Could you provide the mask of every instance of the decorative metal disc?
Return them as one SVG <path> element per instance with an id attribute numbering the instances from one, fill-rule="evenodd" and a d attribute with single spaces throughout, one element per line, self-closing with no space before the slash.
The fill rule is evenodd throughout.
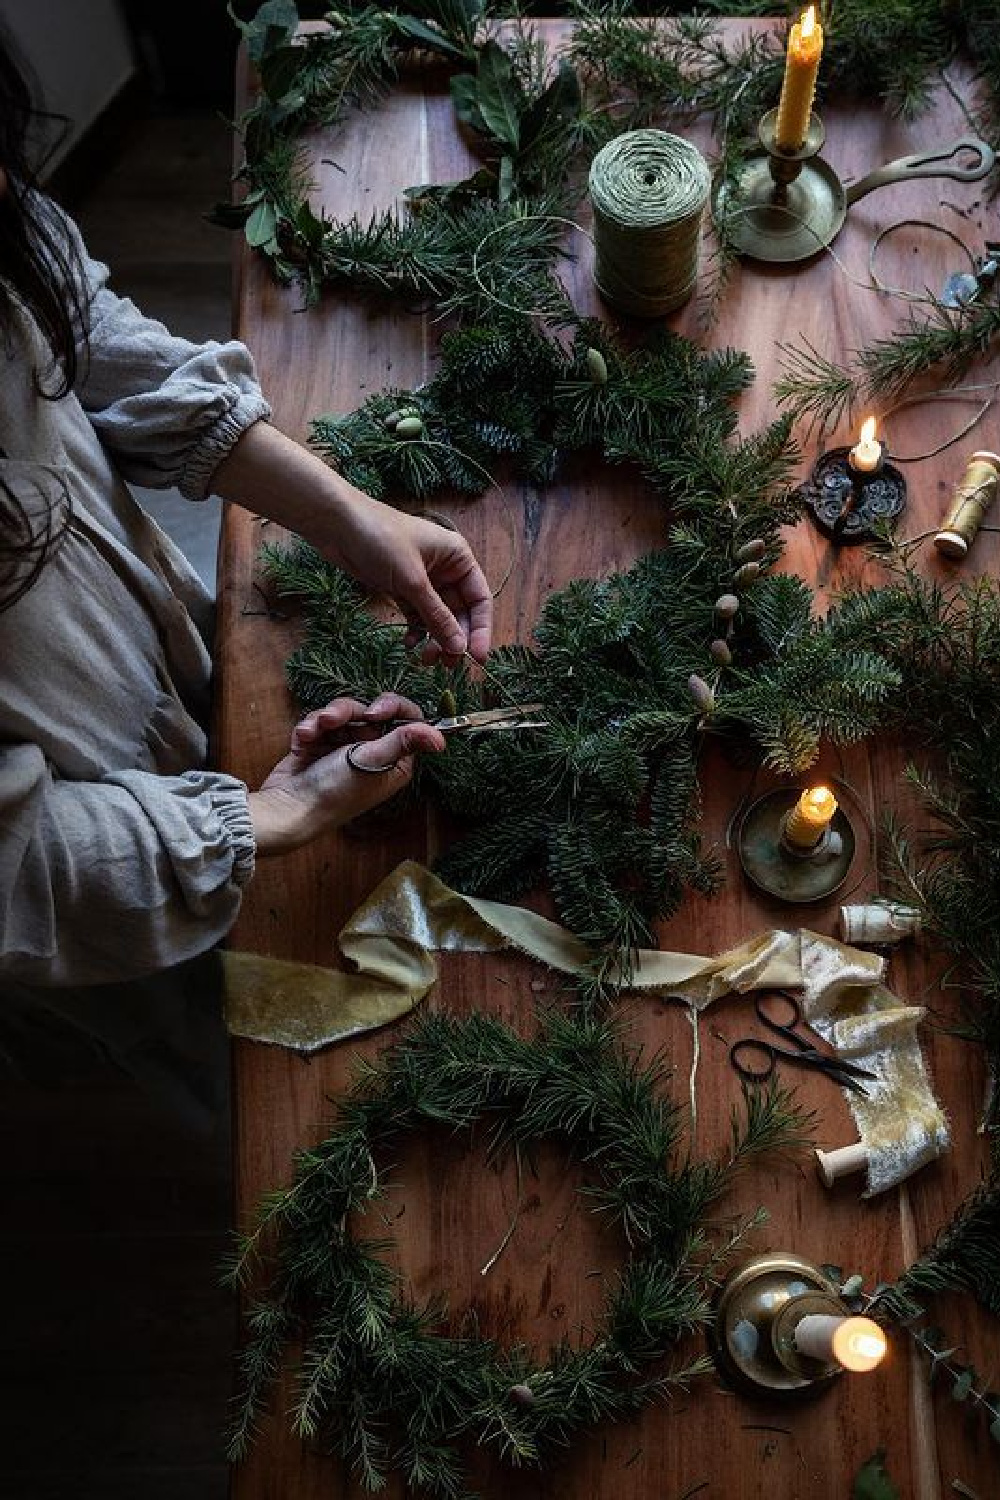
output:
<path id="1" fill-rule="evenodd" d="M 824 1386 L 840 1372 L 815 1361 L 781 1363 L 775 1350 L 775 1338 L 782 1326 L 782 1313 L 792 1300 L 816 1295 L 818 1310 L 840 1310 L 836 1289 L 815 1265 L 793 1254 L 776 1251 L 757 1256 L 731 1274 L 720 1293 L 712 1334 L 712 1351 L 718 1368 L 733 1384 L 758 1392 L 793 1395 Z"/>
<path id="2" fill-rule="evenodd" d="M 839 545 L 850 545 L 872 540 L 877 523 L 895 519 L 906 506 L 906 482 L 899 469 L 885 461 L 878 472 L 856 475 L 849 465 L 849 447 L 830 449 L 820 455 L 808 480 L 799 487 L 797 494 L 819 528 Z"/>
<path id="3" fill-rule="evenodd" d="M 782 840 L 785 817 L 799 799 L 799 790 L 782 788 L 765 795 L 750 806 L 742 819 L 737 836 L 737 847 L 744 872 L 756 887 L 785 902 L 799 904 L 819 901 L 833 893 L 847 877 L 855 855 L 855 838 L 853 826 L 841 807 L 834 813 L 828 836 L 815 850 L 799 854 L 787 849 Z"/>

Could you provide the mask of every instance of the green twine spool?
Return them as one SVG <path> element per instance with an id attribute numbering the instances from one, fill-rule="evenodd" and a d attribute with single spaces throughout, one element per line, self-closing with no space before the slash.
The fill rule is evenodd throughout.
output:
<path id="1" fill-rule="evenodd" d="M 594 278 L 603 299 L 622 313 L 656 318 L 677 308 L 689 299 L 696 284 L 701 222 L 710 189 L 710 172 L 698 148 L 681 138 L 653 128 L 626 133 L 612 140 L 595 156 L 590 169 L 589 188 L 594 211 L 596 252 Z"/>

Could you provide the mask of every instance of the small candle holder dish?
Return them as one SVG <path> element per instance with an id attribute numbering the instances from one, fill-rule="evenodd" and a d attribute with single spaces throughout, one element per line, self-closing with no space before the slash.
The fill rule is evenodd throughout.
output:
<path id="1" fill-rule="evenodd" d="M 838 889 L 848 875 L 855 855 L 856 841 L 853 826 L 845 811 L 838 806 L 828 827 L 812 847 L 799 847 L 793 844 L 784 836 L 787 820 L 799 797 L 797 789 L 780 788 L 766 794 L 750 805 L 741 819 L 736 838 L 738 854 L 745 875 L 759 889 L 788 903 L 803 904 L 822 900 Z"/>
<path id="2" fill-rule="evenodd" d="M 927 177 L 947 177 L 968 183 L 982 179 L 994 168 L 994 153 L 990 146 L 973 136 L 962 137 L 943 149 L 892 160 L 848 186 L 819 154 L 826 138 L 822 121 L 812 112 L 804 144 L 794 152 L 777 147 L 776 141 L 777 109 L 766 112 L 757 127 L 761 151 L 749 153 L 735 182 L 719 173 L 712 191 L 712 217 L 739 254 L 752 259 L 777 263 L 792 263 L 811 258 L 833 242 L 844 223 L 850 207 L 872 191 L 891 184 Z M 975 160 L 964 165 L 953 160 L 963 151 L 973 152 Z"/>
<path id="3" fill-rule="evenodd" d="M 801 1354 L 795 1346 L 794 1333 L 801 1318 L 815 1314 L 845 1317 L 850 1312 L 834 1285 L 817 1266 L 792 1253 L 774 1250 L 753 1258 L 729 1276 L 719 1294 L 712 1331 L 712 1352 L 718 1369 L 731 1385 L 756 1394 L 799 1396 L 825 1390 L 842 1371 L 841 1364 Z"/>
<path id="4" fill-rule="evenodd" d="M 850 462 L 850 447 L 837 447 L 820 454 L 808 478 L 798 488 L 795 493 L 817 527 L 837 545 L 855 545 L 875 538 L 880 523 L 888 523 L 900 515 L 905 508 L 907 491 L 905 478 L 900 471 L 883 457 L 876 468 L 867 472 L 857 470 Z"/>

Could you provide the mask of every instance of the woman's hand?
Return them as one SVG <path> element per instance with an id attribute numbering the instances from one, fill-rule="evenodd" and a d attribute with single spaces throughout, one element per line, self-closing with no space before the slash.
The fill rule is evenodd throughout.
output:
<path id="1" fill-rule="evenodd" d="M 278 763 L 249 801 L 258 856 L 286 853 L 364 813 L 401 790 L 413 776 L 415 753 L 443 751 L 445 743 L 442 733 L 424 720 L 417 705 L 395 694 L 383 694 L 368 706 L 350 698 L 339 698 L 303 719 L 293 731 L 290 753 Z M 352 752 L 358 764 L 379 774 L 367 774 L 352 767 L 347 758 L 347 746 L 359 746 Z M 379 725 L 393 718 L 409 721 L 379 736 Z M 371 735 L 356 728 L 345 732 L 347 723 L 358 719 L 371 726 Z"/>
<path id="2" fill-rule="evenodd" d="M 409 624 L 408 644 L 413 644 L 428 632 L 446 663 L 457 661 L 467 651 L 477 660 L 484 661 L 490 646 L 493 600 L 488 584 L 466 540 L 460 534 L 434 522 L 400 512 L 355 489 L 349 514 L 351 525 L 342 527 L 320 550 L 367 587 L 389 594 L 401 606 Z"/>
<path id="3" fill-rule="evenodd" d="M 385 505 L 349 484 L 315 455 L 261 420 L 247 429 L 213 474 L 212 487 L 219 494 L 275 520 L 312 543 L 329 560 L 349 572 L 368 588 L 394 597 L 408 618 L 411 642 L 427 631 L 446 662 L 456 662 L 466 651 L 482 662 L 489 651 L 493 601 L 491 591 L 467 541 L 458 533 Z"/>

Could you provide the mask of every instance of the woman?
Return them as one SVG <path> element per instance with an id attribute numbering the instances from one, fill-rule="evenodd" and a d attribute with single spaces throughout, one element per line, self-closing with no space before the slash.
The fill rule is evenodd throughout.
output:
<path id="1" fill-rule="evenodd" d="M 213 946 L 231 927 L 256 857 L 278 855 L 359 814 L 398 790 L 411 773 L 414 754 L 443 749 L 443 740 L 411 704 L 390 695 L 367 706 L 343 698 L 301 722 L 288 754 L 254 792 L 226 774 L 204 769 L 209 702 L 208 597 L 181 555 L 134 501 L 125 481 L 179 489 L 193 502 L 215 492 L 293 529 L 365 584 L 396 597 L 412 626 L 426 630 L 446 661 L 488 651 L 491 599 L 469 546 L 455 534 L 382 505 L 343 482 L 323 462 L 272 428 L 247 349 L 235 342 L 197 346 L 173 336 L 107 288 L 107 269 L 87 256 L 74 225 L 34 188 L 24 156 L 32 100 L 18 71 L 0 44 L 0 659 L 0 981 L 46 987 L 86 985 L 164 970 Z M 376 727 L 391 717 L 412 721 L 347 754 L 333 743 L 347 721 L 363 717 Z"/>

